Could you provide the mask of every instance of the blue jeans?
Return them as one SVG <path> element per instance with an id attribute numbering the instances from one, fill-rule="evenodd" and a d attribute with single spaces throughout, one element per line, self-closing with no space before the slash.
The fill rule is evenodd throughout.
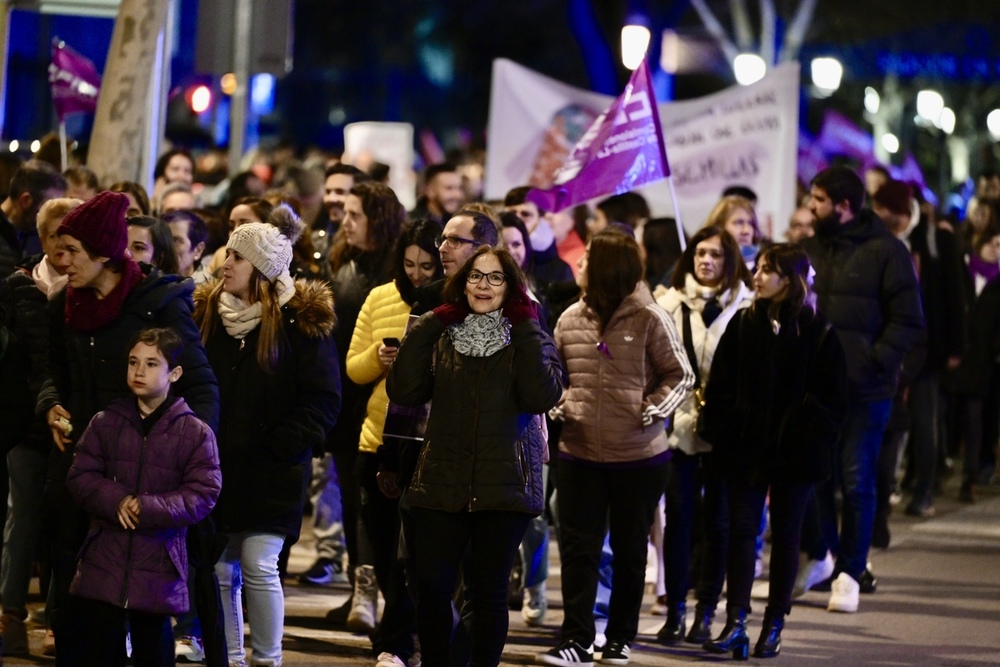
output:
<path id="1" fill-rule="evenodd" d="M 30 582 L 32 565 L 41 530 L 43 500 L 48 458 L 48 454 L 25 445 L 20 445 L 13 448 L 7 455 L 10 484 L 7 519 L 4 529 L 2 569 L 0 573 L 0 592 L 5 613 L 26 612 L 26 599 Z"/>
<path id="2" fill-rule="evenodd" d="M 853 401 L 850 405 L 846 421 L 842 429 L 835 453 L 833 477 L 817 489 L 816 496 L 822 523 L 823 535 L 828 547 L 837 554 L 836 572 L 845 572 L 857 580 L 866 568 L 872 535 L 876 505 L 876 483 L 879 451 L 892 404 L 891 398 L 872 401 Z M 840 532 L 838 537 L 835 495 L 839 489 L 843 499 Z"/>
<path id="3" fill-rule="evenodd" d="M 548 520 L 544 513 L 532 519 L 520 546 L 520 553 L 523 569 L 523 587 L 527 588 L 544 583 L 548 576 L 549 534 Z M 543 496 L 544 498 L 548 480 L 548 465 L 543 465 Z"/>
<path id="4" fill-rule="evenodd" d="M 242 593 L 245 583 L 251 637 L 250 642 L 255 660 L 274 660 L 280 663 L 282 656 L 281 644 L 284 620 L 284 596 L 278 572 L 278 559 L 285 537 L 278 534 L 249 532 L 229 535 L 229 542 L 216 567 L 222 601 L 224 623 L 230 663 L 242 664 L 246 657 L 243 628 Z"/>
<path id="5" fill-rule="evenodd" d="M 342 561 L 345 550 L 340 487 L 336 469 L 331 455 L 327 454 L 321 458 L 312 458 L 312 473 L 309 491 L 310 498 L 313 508 L 313 533 L 316 543 L 317 558 L 322 558 Z"/>

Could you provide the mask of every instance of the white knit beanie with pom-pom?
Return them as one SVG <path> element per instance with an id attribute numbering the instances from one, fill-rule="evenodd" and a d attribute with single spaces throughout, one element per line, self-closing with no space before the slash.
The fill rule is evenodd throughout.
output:
<path id="1" fill-rule="evenodd" d="M 238 253 L 262 273 L 272 283 L 283 274 L 287 274 L 293 257 L 293 246 L 303 231 L 304 224 L 288 205 L 283 203 L 274 209 L 265 223 L 248 223 L 237 227 L 229 237 L 227 248 Z"/>

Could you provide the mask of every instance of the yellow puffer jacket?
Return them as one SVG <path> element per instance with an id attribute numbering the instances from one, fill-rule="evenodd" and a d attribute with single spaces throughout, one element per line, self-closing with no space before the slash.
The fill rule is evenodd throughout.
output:
<path id="1" fill-rule="evenodd" d="M 362 427 L 359 448 L 362 452 L 375 453 L 381 444 L 388 400 L 385 385 L 387 370 L 379 360 L 378 349 L 385 337 L 403 338 L 411 307 L 404 302 L 394 283 L 390 282 L 376 287 L 370 292 L 359 313 L 346 359 L 346 371 L 349 378 L 360 385 L 378 381 L 368 402 L 366 417 Z"/>

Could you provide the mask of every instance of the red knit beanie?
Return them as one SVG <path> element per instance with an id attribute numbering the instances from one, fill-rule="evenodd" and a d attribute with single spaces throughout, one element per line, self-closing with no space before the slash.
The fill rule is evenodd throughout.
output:
<path id="1" fill-rule="evenodd" d="M 67 214 L 57 230 L 58 234 L 68 234 L 80 241 L 95 255 L 113 260 L 124 259 L 128 240 L 125 214 L 129 206 L 129 198 L 123 193 L 104 191 L 74 209 Z"/>
<path id="2" fill-rule="evenodd" d="M 884 207 L 894 214 L 899 215 L 909 215 L 911 212 L 911 206 L 912 192 L 908 184 L 897 180 L 889 180 L 880 187 L 873 197 L 873 202 Z"/>

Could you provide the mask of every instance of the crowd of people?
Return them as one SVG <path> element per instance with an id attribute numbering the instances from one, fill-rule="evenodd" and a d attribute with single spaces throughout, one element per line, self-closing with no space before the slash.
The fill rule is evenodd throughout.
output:
<path id="1" fill-rule="evenodd" d="M 281 665 L 285 580 L 308 586 L 349 583 L 350 599 L 324 617 L 329 624 L 370 636 L 376 667 L 499 664 L 513 608 L 530 627 L 545 623 L 550 534 L 559 546 L 563 619 L 556 645 L 537 655 L 541 665 L 629 664 L 646 586 L 648 543 L 656 544 L 658 643 L 689 643 L 739 659 L 776 657 L 793 599 L 811 589 L 830 590 L 828 610 L 852 614 L 877 585 L 869 550 L 889 547 L 888 512 L 906 495 L 905 513 L 930 518 L 944 476 L 961 460 L 959 500 L 974 503 L 977 486 L 994 481 L 1000 419 L 1000 176 L 985 172 L 965 215 L 940 216 L 921 189 L 875 166 L 862 176 L 846 166 L 829 167 L 810 180 L 781 240 L 762 236 L 752 189 L 732 183 L 690 238 L 679 238 L 672 219 L 655 219 L 639 193 L 623 193 L 564 212 L 541 211 L 525 185 L 498 201 L 479 201 L 448 162 L 427 167 L 416 208 L 408 213 L 377 163 L 367 172 L 343 161 L 290 163 L 248 170 L 213 186 L 197 183 L 196 161 L 183 150 L 170 150 L 157 163 L 152 194 L 135 182 L 101 185 L 85 165 L 61 173 L 43 160 L 25 161 L 12 175 L 0 211 L 0 409 L 4 415 L 0 487 L 9 496 L 0 572 L 3 652 L 27 654 L 28 584 L 39 574 L 48 636 L 42 650 L 60 665 L 124 665 L 127 641 L 136 665 L 173 665 L 175 660 L 233 667 Z M 305 524 L 315 538 L 315 560 L 303 573 L 287 572 L 288 554 Z M 751 586 L 766 568 L 770 585 L 757 639 L 750 645 Z M 714 623 L 723 598 L 726 622 Z"/>

